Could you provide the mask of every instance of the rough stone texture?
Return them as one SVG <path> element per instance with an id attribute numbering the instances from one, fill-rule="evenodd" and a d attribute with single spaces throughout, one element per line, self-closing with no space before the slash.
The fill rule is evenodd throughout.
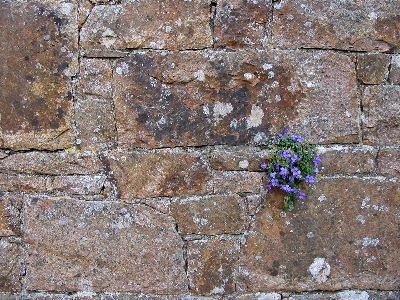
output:
<path id="1" fill-rule="evenodd" d="M 3 292 L 15 293 L 21 291 L 21 284 L 19 280 L 20 273 L 19 266 L 19 260 L 18 255 L 19 253 L 18 246 L 15 242 L 11 242 L 6 238 L 0 236 L 0 293 Z"/>
<path id="2" fill-rule="evenodd" d="M 384 176 L 389 177 L 400 177 L 400 149 L 383 149 L 379 151 L 377 161 L 377 173 Z"/>
<path id="3" fill-rule="evenodd" d="M 384 0 L 367 0 L 362 2 L 352 1 L 342 1 L 336 0 L 332 1 L 296 0 L 285 0 L 275 4 L 273 24 L 274 45 L 283 48 L 313 48 L 334 49 L 358 51 L 375 51 L 384 52 L 398 49 L 400 42 L 400 37 L 398 33 L 400 29 L 400 17 L 397 13 L 400 9 L 400 2 L 396 0 L 388 2 Z"/>
<path id="4" fill-rule="evenodd" d="M 86 22 L 83 26 L 80 35 L 80 43 L 83 48 L 88 49 L 129 49 L 144 48 L 178 50 L 191 49 L 202 49 L 212 46 L 212 37 L 210 25 L 210 2 L 206 0 L 182 1 L 166 0 L 161 2 L 156 0 L 148 0 L 146 1 L 124 1 L 119 5 L 98 5 L 93 8 Z"/>
<path id="5" fill-rule="evenodd" d="M 39 177 L 35 176 L 15 175 L 6 175 L 0 174 L 0 192 L 16 192 L 20 191 L 29 192 L 52 192 L 52 184 L 50 178 Z"/>
<path id="6" fill-rule="evenodd" d="M 53 183 L 54 189 L 72 194 L 99 194 L 105 182 L 105 177 L 100 175 L 98 176 L 93 176 L 84 175 L 80 176 L 59 176 L 55 177 Z"/>
<path id="7" fill-rule="evenodd" d="M 214 47 L 241 48 L 245 47 L 262 48 L 269 46 L 269 41 L 266 35 L 269 15 L 272 7 L 272 1 L 270 0 L 253 1 L 229 0 L 224 0 L 220 1 L 216 1 L 215 14 L 213 25 L 215 42 L 214 43 Z"/>
<path id="8" fill-rule="evenodd" d="M 115 118 L 113 107 L 114 107 L 112 100 L 108 99 L 101 99 L 90 97 L 83 99 L 79 99 L 75 107 L 75 118 L 77 133 L 77 143 L 79 148 L 83 150 L 96 151 L 115 148 L 117 136 Z"/>
<path id="9" fill-rule="evenodd" d="M 378 86 L 369 86 L 365 88 L 362 99 L 363 113 L 363 139 L 365 144 L 377 145 L 382 144 L 389 145 L 400 144 L 400 139 L 399 121 L 400 119 L 400 103 L 399 99 L 400 95 L 400 86 L 390 85 L 380 85 Z"/>
<path id="10" fill-rule="evenodd" d="M 253 172 L 215 172 L 213 179 L 213 190 L 215 194 L 222 193 L 259 193 L 261 185 L 262 179 L 262 174 Z"/>
<path id="11" fill-rule="evenodd" d="M 79 28 L 81 28 L 86 21 L 93 7 L 93 4 L 88 0 L 81 0 L 79 1 L 78 12 L 78 20 Z"/>
<path id="12" fill-rule="evenodd" d="M 367 146 L 336 146 L 329 148 L 319 148 L 319 155 L 321 158 L 322 162 L 319 168 L 323 175 L 335 175 L 340 174 L 344 175 L 361 174 L 366 174 L 374 172 L 376 167 L 375 159 L 377 155 L 377 151 L 375 148 Z"/>
<path id="13" fill-rule="evenodd" d="M 112 68 L 110 60 L 100 59 L 91 59 L 85 58 L 81 60 L 80 67 L 80 82 L 79 86 L 81 95 L 92 95 L 97 96 L 103 98 L 112 98 Z"/>
<path id="14" fill-rule="evenodd" d="M 174 152 L 167 150 L 163 150 L 156 153 L 115 153 L 105 158 L 105 162 L 110 168 L 109 176 L 115 181 L 119 192 L 119 197 L 123 199 L 132 198 L 138 198 L 184 196 L 205 194 L 207 190 L 207 183 L 210 175 L 206 165 L 203 161 L 200 156 L 194 153 Z"/>
<path id="15" fill-rule="evenodd" d="M 163 294 L 172 293 L 184 293 L 187 288 L 182 249 L 183 243 L 174 229 L 174 225 L 166 216 L 144 205 L 125 205 L 114 202 L 88 202 L 65 198 L 31 197 L 24 208 L 25 218 L 25 241 L 26 285 L 28 290 L 65 291 L 86 291 L 90 292 L 107 291 L 125 291 Z"/>
<path id="16" fill-rule="evenodd" d="M 21 227 L 20 214 L 22 202 L 21 200 L 21 196 L 2 193 L 0 196 L 0 236 L 19 236 L 21 233 Z"/>
<path id="17" fill-rule="evenodd" d="M 400 296 L 399 292 L 385 291 L 360 291 L 354 290 L 356 291 L 342 291 L 335 293 L 329 293 L 325 292 L 319 293 L 311 293 L 294 295 L 290 295 L 289 300 L 350 300 L 348 299 L 357 300 L 397 300 Z"/>
<path id="18" fill-rule="evenodd" d="M 373 53 L 375 54 L 359 54 L 357 57 L 357 78 L 365 84 L 380 84 L 385 82 L 389 72 L 390 57 L 389 55 L 379 54 Z"/>
<path id="19" fill-rule="evenodd" d="M 119 146 L 125 148 L 142 147 L 146 148 L 222 144 L 232 145 L 250 143 L 264 143 L 269 134 L 280 132 L 288 126 L 304 134 L 314 143 L 358 142 L 358 110 L 354 64 L 348 56 L 335 53 L 292 51 L 280 51 L 258 52 L 248 51 L 226 52 L 201 51 L 197 52 L 140 53 L 134 54 L 117 62 L 114 75 L 116 116 Z"/>
<path id="20" fill-rule="evenodd" d="M 76 14 L 77 4 L 53 0 L 43 1 L 0 1 L 0 60 L 2 64 L 0 71 L 0 103 L 2 107 L 0 123 L 0 144 L 2 148 L 20 149 L 47 149 L 51 150 L 70 147 L 73 142 L 73 134 L 70 120 L 72 108 L 72 84 L 71 77 L 77 73 L 78 54 L 77 49 L 78 43 Z"/>
<path id="21" fill-rule="evenodd" d="M 189 289 L 196 294 L 229 294 L 235 291 L 234 275 L 239 253 L 239 244 L 237 239 L 233 238 L 229 238 L 225 239 L 211 239 L 195 240 L 188 243 L 187 250 Z"/>
<path id="22" fill-rule="evenodd" d="M 237 277 L 239 291 L 280 291 L 366 289 L 397 290 L 399 286 L 399 269 L 398 262 L 399 250 L 398 227 L 400 223 L 399 213 L 400 187 L 399 182 L 387 182 L 374 179 L 342 178 L 344 179 L 322 179 L 312 188 L 308 188 L 306 201 L 295 203 L 296 208 L 291 212 L 285 213 L 269 205 L 259 211 L 243 242 L 239 263 L 239 271 Z"/>
<path id="23" fill-rule="evenodd" d="M 26 174 L 64 175 L 77 174 L 92 174 L 100 171 L 100 161 L 97 156 L 91 155 L 81 154 L 77 152 L 69 153 L 67 151 L 50 153 L 33 151 L 35 152 L 16 153 L 7 157 L 0 161 L 0 172 L 11 174 L 19 173 Z"/>
<path id="24" fill-rule="evenodd" d="M 245 213 L 246 213 L 245 206 L 240 197 L 234 195 L 232 196 L 219 196 L 201 197 L 193 199 L 187 199 L 174 202 L 171 206 L 171 213 L 175 220 L 179 229 L 179 233 L 183 235 L 190 234 L 205 234 L 209 235 L 224 234 L 239 234 L 244 232 L 246 218 Z"/>
<path id="25" fill-rule="evenodd" d="M 392 58 L 391 62 L 389 75 L 388 79 L 390 83 L 395 84 L 400 84 L 400 55 L 393 55 Z"/>

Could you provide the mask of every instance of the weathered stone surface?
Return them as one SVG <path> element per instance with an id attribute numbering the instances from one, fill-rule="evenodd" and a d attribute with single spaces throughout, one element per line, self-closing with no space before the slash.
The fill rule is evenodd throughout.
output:
<path id="1" fill-rule="evenodd" d="M 375 172 L 377 151 L 375 148 L 368 146 L 335 146 L 330 148 L 324 147 L 325 148 L 320 147 L 319 152 L 322 162 L 319 168 L 323 175 L 335 175 L 340 174 L 344 175 L 363 174 Z"/>
<path id="2" fill-rule="evenodd" d="M 259 292 L 257 293 L 248 294 L 236 295 L 228 295 L 223 299 L 232 300 L 280 300 L 282 299 L 281 294 L 277 293 L 263 293 Z"/>
<path id="3" fill-rule="evenodd" d="M 237 51 L 233 52 L 219 51 L 200 51 L 198 52 L 173 52 L 167 53 L 141 52 L 120 60 L 116 64 L 114 76 L 117 127 L 119 146 L 126 148 L 141 147 L 148 148 L 221 144 L 235 145 L 253 143 L 264 143 L 270 134 L 280 132 L 287 127 L 295 129 L 306 136 L 312 142 L 332 143 L 337 142 L 358 142 L 358 110 L 354 64 L 348 56 L 334 53 L 291 51 Z"/>
<path id="4" fill-rule="evenodd" d="M 0 144 L 1 148 L 20 149 L 47 149 L 51 150 L 70 147 L 73 142 L 73 134 L 70 120 L 72 108 L 72 78 L 78 71 L 78 57 L 77 44 L 78 40 L 76 14 L 77 4 L 54 0 L 44 1 L 0 1 L 0 60 L 2 64 L 0 71 L 0 104 L 2 108 L 0 123 Z"/>
<path id="5" fill-rule="evenodd" d="M 383 149 L 378 152 L 377 166 L 377 173 L 384 176 L 391 177 L 400 177 L 400 149 Z"/>
<path id="6" fill-rule="evenodd" d="M 229 0 L 223 0 L 221 1 L 216 1 L 215 16 L 213 20 L 214 22 L 214 36 L 215 40 L 214 45 L 216 47 L 239 48 L 247 47 L 258 48 L 263 48 L 269 45 L 268 37 L 266 36 L 267 26 L 269 15 L 272 8 L 272 1 L 270 0 L 253 1 Z"/>
<path id="7" fill-rule="evenodd" d="M 167 216 L 143 205 L 125 205 L 114 202 L 89 202 L 63 198 L 56 199 L 32 197 L 26 204 L 25 210 L 24 237 L 25 241 L 26 285 L 28 290 L 110 292 L 125 291 L 162 294 L 184 293 L 187 288 L 182 249 L 183 243 Z"/>
<path id="8" fill-rule="evenodd" d="M 235 238 L 229 238 L 225 239 L 210 239 L 196 240 L 188 242 L 187 251 L 189 288 L 196 294 L 229 294 L 235 292 L 235 285 L 234 278 L 239 252 L 239 241 Z"/>
<path id="9" fill-rule="evenodd" d="M 293 212 L 283 212 L 271 206 L 266 206 L 258 212 L 244 239 L 239 262 L 238 289 L 244 291 L 266 291 L 283 290 L 287 291 L 316 290 L 372 289 L 389 290 L 396 290 L 400 283 L 398 259 L 400 242 L 398 238 L 400 190 L 400 182 L 388 182 L 371 179 L 343 178 L 341 179 L 320 179 L 315 187 L 307 189 L 307 196 L 304 202 L 296 202 Z"/>
<path id="10" fill-rule="evenodd" d="M 173 0 L 167 0 L 162 2 L 154 0 L 146 1 L 124 1 L 119 5 L 98 5 L 93 8 L 86 22 L 83 26 L 80 35 L 80 43 L 83 48 L 88 49 L 111 49 L 144 48 L 177 50 L 190 49 L 202 49 L 212 46 L 212 38 L 210 24 L 210 1 L 206 0 L 184 1 L 177 2 Z"/>
<path id="11" fill-rule="evenodd" d="M 400 143 L 400 132 L 399 128 L 400 116 L 400 86 L 390 85 L 382 85 L 378 86 L 369 86 L 365 88 L 362 99 L 363 113 L 363 137 L 364 143 L 377 145 L 382 144 L 391 145 Z"/>
<path id="12" fill-rule="evenodd" d="M 0 291 L 0 299 L 5 300 L 20 300 L 21 298 L 18 294 L 2 293 Z"/>
<path id="13" fill-rule="evenodd" d="M 268 155 L 268 151 L 263 151 L 257 148 L 253 147 L 248 147 L 240 146 L 238 147 L 217 147 L 210 151 L 209 156 L 209 161 L 212 168 L 216 170 L 237 171 L 247 170 L 248 171 L 259 171 L 261 170 L 260 166 L 261 162 L 265 160 Z"/>
<path id="14" fill-rule="evenodd" d="M 105 176 L 97 175 L 99 176 L 80 175 L 82 176 L 59 176 L 55 177 L 53 183 L 54 189 L 72 194 L 99 194 L 105 182 Z"/>
<path id="15" fill-rule="evenodd" d="M 101 98 L 112 98 L 112 70 L 111 61 L 103 59 L 83 58 L 80 64 L 80 79 L 79 88 L 81 95 L 92 95 L 97 96 Z"/>
<path id="16" fill-rule="evenodd" d="M 349 291 L 331 292 L 332 293 L 326 292 L 312 293 L 294 294 L 290 295 L 289 300 L 350 300 L 348 299 L 357 300 L 361 300 L 365 299 L 372 300 L 396 300 L 400 296 L 399 292 L 395 291 L 367 291 L 347 290 Z"/>
<path id="17" fill-rule="evenodd" d="M 388 2 L 383 0 L 368 0 L 363 2 L 334 0 L 329 2 L 308 0 L 289 0 L 275 3 L 273 26 L 274 43 L 279 47 L 286 48 L 316 48 L 364 51 L 373 51 L 386 52 L 400 46 L 400 38 L 398 34 L 400 27 L 400 21 L 399 16 L 400 4 L 398 0 Z"/>
<path id="18" fill-rule="evenodd" d="M 222 193 L 259 193 L 262 181 L 262 173 L 248 172 L 242 171 L 244 172 L 215 172 L 213 178 L 213 190 L 215 194 Z"/>
<path id="19" fill-rule="evenodd" d="M 171 213 L 175 220 L 178 226 L 180 234 L 205 234 L 209 235 L 224 234 L 239 234 L 244 231 L 246 219 L 246 213 L 245 206 L 240 197 L 235 195 L 236 196 L 220 196 L 200 197 L 192 199 L 178 200 L 172 203 L 171 208 Z"/>
<path id="20" fill-rule="evenodd" d="M 21 233 L 21 223 L 20 214 L 22 202 L 21 201 L 21 196 L 17 195 L 13 195 L 1 193 L 0 198 L 0 236 L 19 236 Z"/>
<path id="21" fill-rule="evenodd" d="M 85 150 L 96 151 L 115 148 L 117 135 L 116 129 L 114 107 L 113 103 L 111 99 L 102 99 L 90 97 L 83 99 L 79 99 L 75 107 L 75 121 L 77 132 L 77 144 L 80 149 Z"/>
<path id="22" fill-rule="evenodd" d="M 91 174 L 99 172 L 100 168 L 100 161 L 97 156 L 91 155 L 81 154 L 77 152 L 73 153 L 61 152 L 48 153 L 44 152 L 35 152 L 17 153 L 9 156 L 0 161 L 0 172 L 11 174 L 17 173 L 34 174 L 60 175 L 83 174 Z"/>
<path id="23" fill-rule="evenodd" d="M 42 177 L 35 176 L 13 175 L 8 175 L 0 174 L 0 192 L 16 192 L 20 191 L 31 192 L 48 192 L 52 191 L 52 186 L 51 179 Z"/>
<path id="24" fill-rule="evenodd" d="M 388 79 L 390 83 L 395 84 L 400 84 L 400 55 L 394 55 L 392 58 L 390 68 L 389 77 Z"/>
<path id="25" fill-rule="evenodd" d="M 380 84 L 385 82 L 389 72 L 390 57 L 389 55 L 372 53 L 374 54 L 359 54 L 357 57 L 357 78 L 366 84 Z"/>
<path id="26" fill-rule="evenodd" d="M 15 293 L 21 291 L 21 284 L 19 280 L 20 273 L 19 268 L 19 255 L 18 244 L 10 242 L 7 238 L 0 237 L 0 292 L 4 292 Z"/>
<path id="27" fill-rule="evenodd" d="M 109 175 L 115 181 L 118 188 L 120 198 L 137 198 L 183 196 L 205 194 L 207 190 L 207 184 L 210 174 L 205 163 L 200 156 L 194 153 L 177 152 L 166 150 L 155 153 L 113 153 L 104 159 L 111 171 Z"/>
<path id="28" fill-rule="evenodd" d="M 80 0 L 78 4 L 78 23 L 80 29 L 86 21 L 93 7 L 93 4 L 88 0 Z"/>

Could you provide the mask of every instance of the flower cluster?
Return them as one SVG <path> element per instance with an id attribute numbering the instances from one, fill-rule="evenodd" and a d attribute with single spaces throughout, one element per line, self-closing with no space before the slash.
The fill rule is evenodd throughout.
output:
<path id="1" fill-rule="evenodd" d="M 315 146 L 308 143 L 302 136 L 298 135 L 290 134 L 288 129 L 270 142 L 271 152 L 268 163 L 264 162 L 261 163 L 261 168 L 267 172 L 269 184 L 265 186 L 269 190 L 276 186 L 287 194 L 284 197 L 284 207 L 289 210 L 293 209 L 295 199 L 305 199 L 306 194 L 300 191 L 300 186 L 303 181 L 307 183 L 314 183 L 319 171 L 318 167 L 322 160 L 317 155 Z"/>

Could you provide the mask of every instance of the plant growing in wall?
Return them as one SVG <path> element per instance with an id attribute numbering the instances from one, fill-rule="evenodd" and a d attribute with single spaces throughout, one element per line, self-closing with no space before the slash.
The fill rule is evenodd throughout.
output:
<path id="1" fill-rule="evenodd" d="M 267 172 L 267 177 L 268 183 L 266 189 L 278 188 L 286 193 L 283 200 L 285 209 L 290 210 L 294 209 L 294 202 L 297 198 L 301 200 L 305 198 L 305 193 L 300 191 L 301 184 L 305 181 L 310 184 L 314 182 L 319 172 L 318 166 L 322 160 L 317 155 L 316 146 L 309 143 L 300 135 L 290 134 L 288 129 L 281 134 L 269 143 L 270 150 L 270 154 L 268 158 L 268 163 L 264 161 L 261 164 L 261 168 Z"/>

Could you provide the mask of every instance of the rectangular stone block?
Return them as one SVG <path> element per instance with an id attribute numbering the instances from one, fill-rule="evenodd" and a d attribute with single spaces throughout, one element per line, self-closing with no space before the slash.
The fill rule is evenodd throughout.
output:
<path id="1" fill-rule="evenodd" d="M 88 18 L 82 27 L 80 35 L 80 45 L 86 49 L 134 49 L 145 48 L 174 50 L 195 49 L 204 49 L 212 46 L 212 37 L 210 25 L 210 1 L 206 0 L 182 1 L 177 2 L 173 0 L 160 1 L 152 0 L 145 1 L 124 1 L 119 5 L 95 5 Z"/>
<path id="2" fill-rule="evenodd" d="M 96 96 L 102 98 L 112 98 L 112 66 L 110 60 L 100 59 L 83 58 L 80 63 L 79 90 L 81 97 L 85 95 L 91 95 Z"/>
<path id="3" fill-rule="evenodd" d="M 213 181 L 213 190 L 215 194 L 224 193 L 259 193 L 262 183 L 262 174 L 257 172 L 244 172 L 214 172 Z"/>
<path id="4" fill-rule="evenodd" d="M 398 12 L 400 8 L 400 2 L 396 0 L 388 2 L 383 0 L 367 0 L 362 2 L 352 1 L 334 1 L 290 0 L 276 3 L 274 13 L 272 29 L 276 46 L 283 48 L 315 48 L 349 50 L 355 51 L 384 52 L 396 49 L 400 43 L 400 38 L 398 34 L 400 18 Z"/>
<path id="5" fill-rule="evenodd" d="M 53 183 L 55 191 L 56 190 L 72 194 L 78 194 L 82 195 L 93 194 L 99 194 L 104 185 L 106 177 L 101 175 L 96 176 L 83 175 L 79 176 L 59 176 L 55 177 Z"/>
<path id="6" fill-rule="evenodd" d="M 378 152 L 377 165 L 378 166 L 377 171 L 378 175 L 382 175 L 388 177 L 400 177 L 400 149 L 382 149 Z"/>
<path id="7" fill-rule="evenodd" d="M 11 174 L 19 173 L 32 174 L 57 175 L 87 174 L 91 174 L 99 172 L 101 167 L 99 157 L 92 155 L 81 154 L 77 152 L 72 153 L 64 152 L 52 152 L 54 153 L 38 152 L 26 152 L 16 153 L 7 157 L 0 161 L 0 172 Z"/>
<path id="8" fill-rule="evenodd" d="M 0 104 L 2 108 L 0 123 L 0 147 L 16 150 L 39 149 L 47 149 L 51 150 L 72 147 L 74 138 L 70 121 L 73 103 L 72 98 L 73 83 L 72 78 L 78 72 L 78 26 L 76 18 L 77 4 L 58 0 L 32 1 L 16 1 L 0 1 L 0 60 L 3 66 L 0 72 Z"/>
<path id="9" fill-rule="evenodd" d="M 400 84 L 400 55 L 393 55 L 391 61 L 390 67 L 389 78 L 388 79 L 390 83 L 395 84 Z"/>
<path id="10" fill-rule="evenodd" d="M 215 40 L 214 47 L 239 48 L 249 47 L 254 48 L 265 48 L 269 46 L 269 40 L 267 36 L 267 26 L 272 6 L 272 0 L 251 1 L 231 0 L 223 0 L 221 1 L 216 1 L 215 16 L 213 19 L 214 37 Z"/>
<path id="11" fill-rule="evenodd" d="M 95 292 L 127 292 L 163 294 L 184 294 L 187 290 L 187 281 L 184 268 L 183 251 L 183 242 L 175 230 L 174 225 L 167 216 L 145 205 L 126 205 L 117 202 L 97 201 L 82 201 L 66 198 L 32 197 L 26 203 L 24 210 L 25 219 L 24 226 L 24 233 L 25 248 L 24 259 L 26 266 L 26 289 L 31 290 L 39 290 L 53 292 L 72 292 L 76 291 Z"/>
<path id="12" fill-rule="evenodd" d="M 0 196 L 0 236 L 19 236 L 21 233 L 21 226 L 20 213 L 22 206 L 22 198 L 20 195 L 16 195 L 1 193 Z"/>
<path id="13" fill-rule="evenodd" d="M 400 253 L 400 241 L 398 237 L 398 230 L 400 223 L 399 211 L 400 197 L 400 183 L 368 178 L 333 178 L 329 179 L 320 179 L 314 186 L 307 189 L 305 201 L 295 201 L 295 209 L 291 212 L 284 212 L 274 207 L 271 203 L 258 211 L 243 240 L 239 262 L 239 271 L 237 275 L 238 290 L 245 292 L 274 291 L 278 290 L 293 291 L 339 291 L 348 289 L 395 290 L 399 287 L 399 275 L 398 257 Z M 272 196 L 273 190 L 267 193 L 267 202 Z"/>
<path id="14" fill-rule="evenodd" d="M 19 254 L 18 243 L 12 242 L 8 239 L 4 237 L 0 237 L 0 292 L 17 293 L 21 291 L 21 284 L 19 279 L 20 275 L 19 264 Z"/>
<path id="15" fill-rule="evenodd" d="M 209 235 L 224 234 L 240 234 L 244 231 L 246 220 L 246 210 L 244 202 L 240 197 L 235 195 L 236 196 L 220 196 L 200 197 L 174 201 L 171 205 L 171 213 L 177 224 L 181 235 L 194 234 L 205 234 Z"/>
<path id="16" fill-rule="evenodd" d="M 172 52 L 165 53 L 147 52 L 135 53 L 116 62 L 114 76 L 116 115 L 119 147 L 130 149 L 135 147 L 152 148 L 183 146 L 259 144 L 265 143 L 271 133 L 279 133 L 288 127 L 306 136 L 313 143 L 349 143 L 358 142 L 359 138 L 358 102 L 356 94 L 356 77 L 354 64 L 348 56 L 332 52 L 276 51 L 220 51 Z"/>
<path id="17" fill-rule="evenodd" d="M 198 154 L 194 153 L 179 152 L 164 150 L 163 151 L 152 153 L 112 153 L 108 156 L 104 158 L 104 162 L 110 170 L 109 175 L 112 181 L 116 183 L 118 189 L 119 197 L 123 199 L 135 198 L 166 197 L 198 195 L 206 194 L 207 186 L 210 175 L 206 164 Z"/>
<path id="18" fill-rule="evenodd" d="M 400 86 L 392 85 L 381 85 L 377 86 L 369 86 L 365 88 L 362 98 L 363 116 L 363 137 L 364 143 L 374 145 L 395 145 L 400 143 L 400 132 L 398 128 L 400 117 L 400 103 L 399 99 L 400 95 Z"/>
<path id="19" fill-rule="evenodd" d="M 319 147 L 318 151 L 322 162 L 318 170 L 324 175 L 343 175 L 364 174 L 373 173 L 376 169 L 376 165 L 377 149 L 369 146 L 335 146 L 331 147 Z"/>
<path id="20" fill-rule="evenodd" d="M 237 238 L 227 238 L 223 239 L 208 239 L 189 241 L 187 248 L 187 258 L 188 262 L 187 271 L 189 282 L 189 287 L 191 291 L 197 294 L 207 294 L 211 295 L 218 294 L 229 294 L 235 292 L 235 273 L 239 252 L 239 242 Z"/>
<path id="21" fill-rule="evenodd" d="M 389 55 L 372 53 L 366 54 L 359 54 L 357 57 L 357 78 L 365 84 L 381 84 L 385 82 L 387 78 L 389 73 L 390 57 Z"/>
<path id="22" fill-rule="evenodd" d="M 48 192 L 52 191 L 52 183 L 50 178 L 39 177 L 37 176 L 13 175 L 8 175 L 0 174 L 0 192 Z"/>

